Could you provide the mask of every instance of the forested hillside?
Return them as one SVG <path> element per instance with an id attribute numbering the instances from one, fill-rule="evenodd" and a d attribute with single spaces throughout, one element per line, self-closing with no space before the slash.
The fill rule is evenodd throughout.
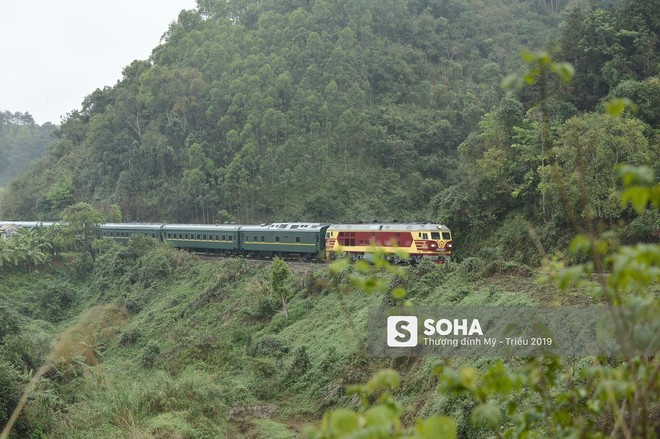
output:
<path id="1" fill-rule="evenodd" d="M 56 127 L 49 123 L 39 126 L 29 113 L 13 113 L 6 111 L 0 113 L 0 187 L 4 186 L 8 181 L 27 169 L 29 161 L 37 159 L 43 155 L 47 147 L 56 142 L 52 135 Z"/>
<path id="2" fill-rule="evenodd" d="M 614 224 L 628 213 L 620 207 L 613 173 L 616 163 L 652 164 L 658 169 L 658 147 L 655 135 L 659 113 L 658 44 L 658 0 L 593 3 L 533 0 L 504 2 L 453 0 L 220 1 L 199 0 L 197 10 L 182 12 L 150 59 L 131 63 L 116 86 L 94 91 L 84 100 L 81 111 L 72 113 L 57 132 L 58 142 L 40 163 L 14 182 L 3 200 L 2 215 L 18 219 L 58 219 L 62 209 L 79 200 L 101 207 L 118 203 L 126 220 L 184 222 L 300 220 L 337 221 L 439 220 L 449 224 L 464 249 L 489 247 L 493 252 L 512 251 L 514 258 L 530 262 L 539 255 L 538 243 L 551 248 L 569 237 L 562 231 L 569 224 L 548 167 L 548 146 L 556 146 L 556 159 L 570 181 L 575 181 L 575 140 L 585 141 L 591 205 L 584 210 L 577 190 L 568 195 L 578 216 Z M 551 78 L 541 86 L 506 92 L 500 85 L 506 75 L 523 69 L 519 54 L 523 48 L 548 50 L 555 59 L 572 63 L 577 73 L 569 86 Z M 603 100 L 623 96 L 636 103 L 637 111 L 618 121 L 601 115 Z M 647 239 L 659 220 L 651 213 L 623 234 L 631 239 Z M 543 114 L 550 123 L 549 135 L 542 142 Z M 535 227 L 538 242 L 529 242 L 529 226 Z"/>

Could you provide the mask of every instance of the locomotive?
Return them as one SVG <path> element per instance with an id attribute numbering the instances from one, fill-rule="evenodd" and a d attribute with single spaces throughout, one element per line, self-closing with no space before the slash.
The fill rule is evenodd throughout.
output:
<path id="1" fill-rule="evenodd" d="M 376 252 L 381 252 L 397 263 L 402 258 L 408 258 L 416 264 L 425 258 L 439 263 L 449 259 L 452 253 L 452 241 L 451 232 L 447 226 L 435 223 L 382 223 L 342 224 L 283 222 L 270 224 L 252 225 L 222 224 L 218 225 L 188 224 L 108 223 L 99 225 L 98 237 L 124 242 L 137 235 L 150 237 L 178 248 L 208 253 L 270 258 L 275 256 L 314 259 L 349 257 L 353 259 L 368 259 Z M 0 226 L 13 225 L 27 228 L 52 226 L 58 224 L 50 222 L 0 222 Z"/>
<path id="2" fill-rule="evenodd" d="M 429 223 L 407 223 L 373 224 L 335 224 L 330 226 L 326 233 L 326 252 L 332 259 L 339 255 L 348 256 L 355 260 L 368 257 L 376 250 L 384 253 L 396 262 L 402 257 L 408 258 L 415 264 L 425 258 L 436 261 L 448 260 L 451 256 L 452 250 L 452 241 L 450 229 L 445 225 Z"/>

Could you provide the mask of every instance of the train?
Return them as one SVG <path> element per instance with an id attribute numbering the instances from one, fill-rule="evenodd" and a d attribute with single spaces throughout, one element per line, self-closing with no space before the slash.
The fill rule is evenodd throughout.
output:
<path id="1" fill-rule="evenodd" d="M 452 254 L 452 237 L 450 229 L 446 225 L 435 223 L 366 223 L 344 224 L 289 222 L 280 222 L 268 224 L 252 225 L 230 224 L 163 224 L 141 223 L 101 223 L 98 228 L 98 238 L 105 238 L 124 243 L 136 235 L 146 236 L 182 249 L 199 252 L 262 258 L 283 257 L 297 257 L 310 260 L 329 259 L 348 257 L 354 260 L 369 259 L 379 252 L 396 262 L 407 260 L 413 263 L 418 263 L 425 259 L 440 263 L 449 260 Z M 19 227 L 49 227 L 59 224 L 54 222 L 42 222 L 0 221 L 0 228 Z"/>

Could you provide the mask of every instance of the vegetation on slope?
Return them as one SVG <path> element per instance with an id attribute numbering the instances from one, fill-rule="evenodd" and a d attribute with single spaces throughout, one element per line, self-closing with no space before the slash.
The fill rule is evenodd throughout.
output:
<path id="1" fill-rule="evenodd" d="M 32 379 L 36 386 L 14 428 L 14 437 L 138 437 L 142 438 L 297 437 L 304 424 L 324 418 L 319 427 L 307 427 L 305 436 L 330 439 L 361 431 L 394 438 L 415 430 L 417 438 L 437 437 L 440 430 L 453 437 L 553 432 L 562 436 L 596 431 L 648 437 L 656 426 L 658 352 L 622 361 L 616 358 L 475 360 L 420 358 L 380 359 L 367 355 L 367 307 L 380 305 L 477 306 L 592 304 L 629 305 L 648 320 L 619 321 L 637 335 L 657 324 L 657 283 L 660 278 L 660 246 L 644 244 L 613 249 L 611 234 L 578 236 L 571 244 L 571 252 L 586 262 L 557 271 L 559 286 L 575 288 L 562 295 L 549 285 L 538 287 L 530 268 L 509 261 L 469 258 L 457 265 L 439 266 L 428 262 L 415 267 L 390 267 L 385 261 L 374 266 L 388 268 L 377 273 L 364 260 L 351 267 L 346 260 L 333 264 L 331 270 L 306 264 L 295 271 L 279 258 L 270 263 L 237 258 L 203 262 L 186 252 L 175 250 L 150 238 L 136 236 L 126 245 L 103 239 L 38 277 L 31 272 L 4 274 L 0 288 L 0 368 L 0 421 L 6 420 L 31 372 L 21 376 L 20 371 L 40 370 Z M 642 214 L 650 203 L 656 211 L 660 205 L 660 188 L 648 168 L 628 168 L 622 174 L 626 188 L 622 198 Z M 66 326 L 52 350 L 49 340 Z M 612 271 L 607 280 L 601 275 L 604 268 Z M 434 375 L 440 372 L 437 393 Z"/>
<path id="2" fill-rule="evenodd" d="M 71 116 L 59 132 L 60 141 L 30 175 L 16 181 L 4 202 L 5 212 L 20 219 L 57 216 L 70 202 L 85 199 L 104 207 L 120 202 L 128 219 L 219 221 L 236 218 L 247 221 L 272 218 L 369 219 L 383 215 L 416 218 L 436 210 L 463 239 L 464 262 L 445 268 L 423 266 L 408 269 L 407 277 L 391 274 L 378 277 L 385 288 L 404 287 L 415 304 L 450 304 L 627 303 L 657 298 L 658 245 L 638 244 L 615 251 L 616 241 L 600 231 L 608 224 L 618 228 L 622 242 L 652 241 L 658 222 L 658 199 L 657 174 L 657 14 L 652 2 L 623 1 L 610 11 L 600 8 L 530 14 L 553 2 L 498 5 L 457 2 L 271 2 L 253 3 L 200 1 L 198 10 L 184 13 L 149 61 L 132 63 L 118 86 L 91 94 L 82 112 Z M 402 304 L 401 294 L 354 294 L 349 271 L 292 273 L 280 262 L 268 268 L 239 260 L 211 264 L 140 238 L 125 247 L 103 242 L 37 278 L 27 273 L 2 274 L 0 344 L 0 422 L 7 418 L 29 374 L 48 361 L 49 339 L 94 304 L 115 303 L 126 309 L 131 319 L 112 336 L 87 343 L 93 355 L 54 365 L 27 405 L 14 433 L 20 437 L 293 437 L 303 424 L 327 416 L 310 434 L 328 438 L 366 426 L 360 421 L 380 413 L 383 424 L 413 427 L 416 417 L 426 418 L 416 432 L 440 425 L 465 437 L 533 432 L 539 434 L 593 432 L 631 436 L 656 427 L 658 355 L 625 361 L 589 359 L 577 363 L 496 361 L 454 362 L 444 369 L 438 394 L 432 359 L 377 360 L 363 350 L 367 305 Z M 498 87 L 502 68 L 515 62 L 495 49 L 519 40 L 489 40 L 480 30 L 508 20 L 520 35 L 530 34 L 521 17 L 564 22 L 559 53 L 579 68 L 574 85 L 560 86 L 540 69 L 530 81 L 536 84 L 506 98 Z M 582 284 L 574 295 L 560 296 L 552 287 L 536 287 L 522 262 L 537 263 L 545 251 L 562 248 L 572 235 L 568 226 L 587 231 L 571 244 L 571 260 L 581 263 L 560 272 L 560 285 Z M 629 109 L 635 100 L 637 109 L 618 120 L 600 114 L 605 102 L 618 102 Z M 613 177 L 616 163 L 650 164 L 629 173 L 626 191 Z M 531 53 L 526 78 L 549 57 Z M 363 382 L 361 397 L 345 393 L 345 385 Z M 492 409 L 509 398 L 511 412 Z M 622 195 L 641 215 L 618 202 Z M 399 411 L 398 400 L 417 414 Z M 415 34 L 430 28 L 415 44 Z M 613 271 L 606 284 L 601 272 Z"/>
<path id="3" fill-rule="evenodd" d="M 397 303 L 382 293 L 368 295 L 351 289 L 346 273 L 331 275 L 322 267 L 291 268 L 284 264 L 284 274 L 275 275 L 271 264 L 241 260 L 201 261 L 187 253 L 167 248 L 148 238 L 135 238 L 127 247 L 101 241 L 93 267 L 81 268 L 85 260 L 69 260 L 35 276 L 29 273 L 4 275 L 0 284 L 0 309 L 3 313 L 0 356 L 6 382 L 0 386 L 5 411 L 0 411 L 0 425 L 7 419 L 27 378 L 20 372 L 39 369 L 48 356 L 50 341 L 57 332 L 78 321 L 83 310 L 105 302 L 122 305 L 130 315 L 126 324 L 117 328 L 116 336 L 90 343 L 94 360 L 81 356 L 53 368 L 40 383 L 15 428 L 16 437 L 82 438 L 91 436 L 114 437 L 183 437 L 187 438 L 250 437 L 291 437 L 305 424 L 319 419 L 325 410 L 341 405 L 355 406 L 358 400 L 345 393 L 344 386 L 367 380 L 377 369 L 388 366 L 409 372 L 400 395 L 423 414 L 445 407 L 460 413 L 460 404 L 425 391 L 434 360 L 377 360 L 366 355 L 366 306 Z M 418 304 L 489 305 L 543 303 L 554 295 L 552 289 L 535 287 L 532 276 L 496 277 L 490 282 L 472 280 L 484 273 L 526 272 L 522 266 L 489 265 L 480 259 L 448 269 L 431 264 L 405 270 L 406 277 L 386 276 L 385 284 L 405 286 Z M 288 318 L 284 312 L 278 288 L 290 291 L 287 298 Z M 81 281 L 80 273 L 90 273 Z"/>

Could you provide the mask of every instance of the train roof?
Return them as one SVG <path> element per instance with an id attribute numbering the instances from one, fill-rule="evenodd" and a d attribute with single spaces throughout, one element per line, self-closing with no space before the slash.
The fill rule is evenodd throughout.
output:
<path id="1" fill-rule="evenodd" d="M 102 230 L 108 230 L 112 229 L 117 230 L 117 229 L 122 230 L 158 230 L 163 226 L 163 224 L 143 223 L 107 223 L 99 225 Z"/>
<path id="2" fill-rule="evenodd" d="M 296 222 L 292 223 L 278 223 L 255 225 L 243 225 L 239 230 L 248 232 L 283 231 L 312 232 L 321 232 L 330 225 L 326 223 L 301 223 Z"/>
<path id="3" fill-rule="evenodd" d="M 295 222 L 291 223 L 273 223 L 269 225 L 269 229 L 283 229 L 290 230 L 309 231 L 307 230 L 319 231 L 324 228 L 327 228 L 331 224 L 323 223 L 304 223 Z"/>
<path id="4" fill-rule="evenodd" d="M 0 221 L 0 225 L 14 225 L 22 227 L 30 228 L 37 227 L 49 227 L 60 224 L 56 222 L 34 221 Z"/>
<path id="5" fill-rule="evenodd" d="M 330 230 L 351 231 L 393 231 L 397 232 L 406 231 L 449 231 L 449 228 L 445 225 L 434 223 L 365 223 L 361 224 L 334 224 L 329 227 Z"/>
<path id="6" fill-rule="evenodd" d="M 241 226 L 233 224 L 165 224 L 162 230 L 181 231 L 183 230 L 188 231 L 206 231 L 219 232 L 238 231 Z"/>

